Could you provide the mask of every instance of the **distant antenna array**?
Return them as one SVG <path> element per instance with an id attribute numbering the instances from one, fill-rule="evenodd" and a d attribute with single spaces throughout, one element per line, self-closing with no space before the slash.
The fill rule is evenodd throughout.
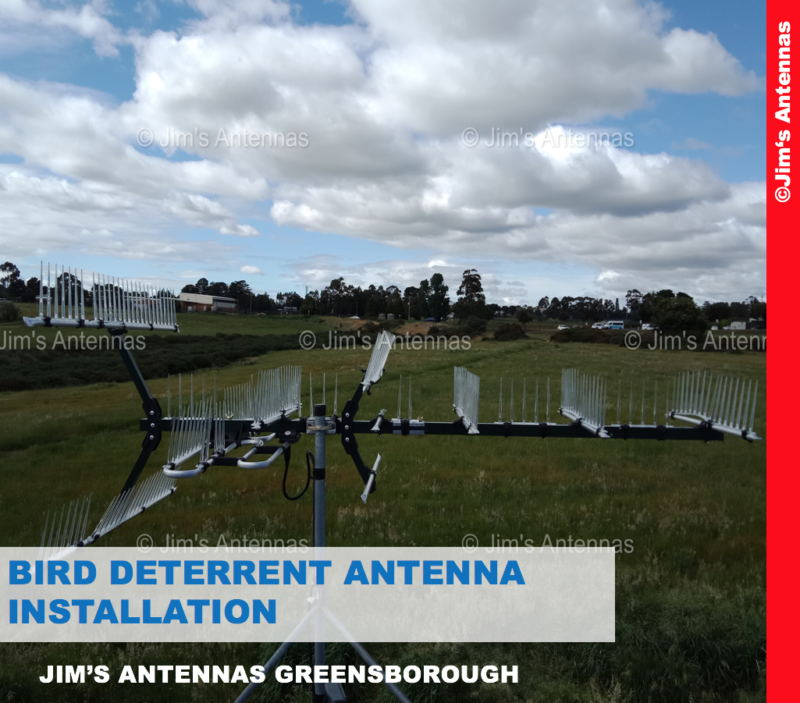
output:
<path id="1" fill-rule="evenodd" d="M 174 295 L 161 289 L 129 280 L 90 273 L 84 274 L 83 270 L 61 267 L 57 265 L 53 267 L 48 263 L 46 272 L 42 263 L 40 270 L 39 316 L 35 318 L 23 318 L 28 326 L 47 326 L 144 330 L 162 330 L 177 331 L 177 324 Z M 86 317 L 87 296 L 91 298 L 92 320 Z"/>
<path id="2" fill-rule="evenodd" d="M 726 433 L 751 441 L 760 439 L 753 430 L 758 383 L 694 372 L 677 375 L 663 393 L 663 416 L 658 410 L 658 386 L 653 383 L 653 422 L 646 423 L 645 388 L 642 384 L 640 417 L 634 418 L 634 387 L 629 385 L 627 423 L 622 422 L 624 400 L 622 382 L 617 387 L 616 424 L 607 424 L 609 403 L 608 379 L 569 369 L 562 371 L 559 412 L 570 424 L 550 423 L 551 379 L 521 380 L 521 421 L 515 419 L 514 380 L 507 382 L 508 412 L 504 420 L 503 379 L 500 379 L 497 422 L 479 422 L 481 379 L 463 367 L 454 367 L 453 409 L 458 419 L 454 422 L 427 422 L 412 416 L 412 385 L 408 376 L 408 417 L 402 417 L 403 379 L 399 381 L 397 418 L 387 419 L 383 408 L 374 419 L 356 420 L 361 398 L 380 382 L 396 336 L 384 331 L 379 335 L 361 380 L 338 416 L 338 374 L 335 385 L 333 414 L 326 417 L 324 373 L 321 405 L 314 406 L 312 377 L 308 379 L 313 416 L 302 417 L 300 366 L 287 366 L 263 372 L 231 388 L 206 393 L 205 379 L 197 402 L 191 379 L 188 404 L 183 403 L 182 380 L 178 379 L 178 414 L 171 414 L 172 392 L 168 383 L 168 413 L 165 417 L 158 402 L 149 391 L 129 349 L 118 346 L 143 401 L 145 416 L 139 423 L 145 434 L 142 450 L 120 494 L 113 499 L 95 528 L 87 533 L 90 499 L 75 501 L 45 521 L 40 554 L 50 560 L 92 543 L 177 490 L 176 479 L 196 477 L 212 466 L 233 466 L 245 469 L 264 469 L 283 456 L 285 464 L 284 493 L 292 500 L 304 495 L 288 496 L 285 485 L 292 445 L 305 434 L 315 434 L 314 479 L 315 546 L 325 545 L 325 436 L 337 434 L 364 482 L 363 503 L 375 489 L 380 453 L 370 469 L 360 455 L 357 434 L 435 435 L 720 441 Z M 139 284 L 92 274 L 88 287 L 83 272 L 48 267 L 46 289 L 42 272 L 39 317 L 24 319 L 28 325 L 108 328 L 114 336 L 136 328 L 178 331 L 172 295 Z M 164 432 L 170 432 L 167 460 L 160 472 L 139 483 L 139 478 L 152 452 L 158 447 Z M 345 700 L 332 695 L 330 686 L 314 700 Z M 87 320 L 85 309 L 89 293 L 93 304 L 93 320 Z M 285 651 L 286 643 L 265 666 L 266 673 Z M 317 643 L 315 664 L 324 663 L 324 649 Z M 368 663 L 375 663 L 357 642 L 353 646 Z M 408 701 L 394 684 L 387 684 L 398 699 Z M 530 388 L 533 395 L 533 421 L 528 421 Z M 237 700 L 244 701 L 255 689 L 251 684 Z M 669 425 L 669 420 L 684 422 L 684 426 Z M 269 455 L 259 462 L 255 455 Z M 245 454 L 232 456 L 240 448 Z"/>

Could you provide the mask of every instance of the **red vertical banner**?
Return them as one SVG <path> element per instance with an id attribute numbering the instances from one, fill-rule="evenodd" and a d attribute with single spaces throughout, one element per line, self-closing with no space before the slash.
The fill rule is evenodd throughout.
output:
<path id="1" fill-rule="evenodd" d="M 794 296 L 793 284 L 797 265 L 794 242 L 797 235 L 792 229 L 790 214 L 793 200 L 800 200 L 800 172 L 792 174 L 792 151 L 800 147 L 800 127 L 792 125 L 792 104 L 795 92 L 800 89 L 800 75 L 792 79 L 792 30 L 797 26 L 790 16 L 790 0 L 767 0 L 767 51 L 766 100 L 767 175 L 766 182 L 767 214 L 767 263 L 768 297 L 772 310 L 773 330 L 779 330 L 779 339 L 773 336 L 767 354 L 767 418 L 792 417 L 791 399 L 794 395 L 793 350 L 789 344 L 791 336 L 780 330 L 791 328 L 789 304 Z M 793 431 L 783 431 L 770 437 L 767 446 L 767 597 L 768 609 L 767 622 L 768 640 L 771 644 L 769 657 L 768 698 L 772 701 L 788 701 L 798 698 L 793 623 L 797 605 L 793 552 L 798 534 L 796 503 L 800 494 Z M 800 42 L 799 32 L 794 43 Z"/>

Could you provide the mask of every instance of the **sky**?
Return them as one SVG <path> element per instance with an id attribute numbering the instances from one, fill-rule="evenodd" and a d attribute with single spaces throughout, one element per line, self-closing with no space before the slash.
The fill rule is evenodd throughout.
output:
<path id="1" fill-rule="evenodd" d="M 15 262 L 25 278 L 38 275 L 41 260 L 179 289 L 203 276 L 212 281 L 246 280 L 256 292 L 317 290 L 342 275 L 349 284 L 410 286 L 440 271 L 454 294 L 465 268 L 480 271 L 489 303 L 535 305 L 542 296 L 585 295 L 614 299 L 635 288 L 643 292 L 665 288 L 687 292 L 699 302 L 766 297 L 765 2 L 730 0 L 722 13 L 712 0 L 649 2 L 630 0 L 374 0 L 282 2 L 278 0 L 0 0 L 0 259 Z"/>

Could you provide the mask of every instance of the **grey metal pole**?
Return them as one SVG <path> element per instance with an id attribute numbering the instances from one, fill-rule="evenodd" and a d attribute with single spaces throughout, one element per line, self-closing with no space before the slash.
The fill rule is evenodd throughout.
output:
<path id="1" fill-rule="evenodd" d="M 313 474 L 314 484 L 314 537 L 315 559 L 324 559 L 325 535 L 325 469 L 326 465 L 325 456 L 327 427 L 326 422 L 326 404 L 315 404 L 314 409 L 315 439 L 314 470 Z M 315 639 L 314 654 L 315 666 L 325 666 L 325 617 L 320 609 L 315 618 Z M 326 696 L 324 683 L 314 683 L 312 703 L 324 703 Z M 324 605 L 323 592 L 323 587 L 318 587 L 319 606 Z"/>

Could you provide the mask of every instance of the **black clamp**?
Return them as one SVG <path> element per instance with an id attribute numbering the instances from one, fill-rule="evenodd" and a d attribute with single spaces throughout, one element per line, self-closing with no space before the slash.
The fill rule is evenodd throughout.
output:
<path id="1" fill-rule="evenodd" d="M 623 439 L 626 440 L 629 438 L 630 434 L 630 429 L 631 429 L 629 424 L 622 424 L 624 425 L 620 425 L 621 434 Z"/>
<path id="2" fill-rule="evenodd" d="M 285 430 L 279 440 L 284 443 L 289 445 L 294 444 L 298 442 L 300 438 L 301 434 L 292 430 Z"/>
<path id="3" fill-rule="evenodd" d="M 84 328 L 86 320 L 81 318 L 82 319 L 78 319 L 78 328 Z"/>
<path id="4" fill-rule="evenodd" d="M 539 427 L 541 430 L 541 437 L 544 438 L 548 436 L 548 424 L 545 422 L 541 422 L 539 423 Z"/>
<path id="5" fill-rule="evenodd" d="M 666 440 L 666 426 L 659 424 L 656 425 L 657 437 L 656 436 L 657 441 L 662 441 Z"/>
<path id="6" fill-rule="evenodd" d="M 51 317 L 47 316 L 45 316 L 44 318 L 43 316 L 44 326 L 47 327 L 51 327 Z"/>
<path id="7" fill-rule="evenodd" d="M 512 425 L 512 423 L 508 421 L 507 421 L 503 423 L 504 427 L 504 437 L 507 438 L 509 437 L 509 433 Z"/>
<path id="8" fill-rule="evenodd" d="M 400 423 L 401 429 L 401 435 L 406 436 L 410 434 L 410 419 L 401 419 Z"/>

